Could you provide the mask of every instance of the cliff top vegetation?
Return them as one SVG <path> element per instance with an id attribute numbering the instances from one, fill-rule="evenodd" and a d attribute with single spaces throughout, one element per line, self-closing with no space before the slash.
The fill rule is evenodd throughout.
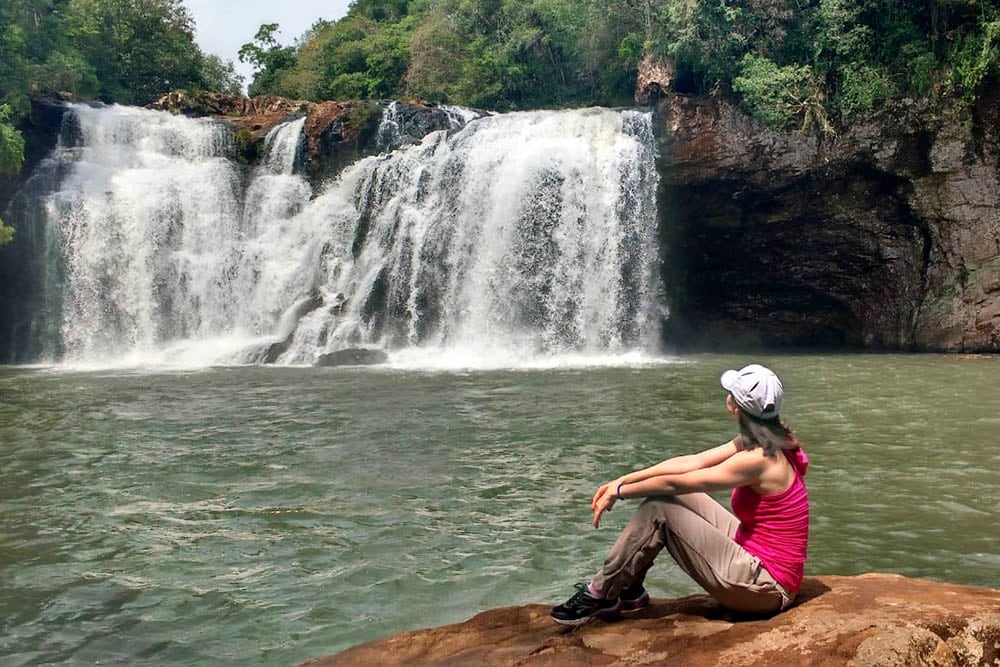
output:
<path id="1" fill-rule="evenodd" d="M 640 59 L 648 54 L 674 65 L 676 90 L 688 93 L 720 92 L 731 96 L 751 114 L 775 128 L 792 129 L 813 126 L 824 131 L 898 97 L 947 96 L 969 103 L 998 70 L 1000 42 L 1000 0 L 355 0 L 345 17 L 335 22 L 319 21 L 291 46 L 282 46 L 273 39 L 278 24 L 265 24 L 240 55 L 256 67 L 249 91 L 312 100 L 363 98 L 409 98 L 502 110 L 602 104 L 631 104 Z"/>

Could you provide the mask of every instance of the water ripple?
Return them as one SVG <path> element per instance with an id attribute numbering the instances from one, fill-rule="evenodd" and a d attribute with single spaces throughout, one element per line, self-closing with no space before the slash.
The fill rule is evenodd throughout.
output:
<path id="1" fill-rule="evenodd" d="M 573 582 L 590 577 L 629 511 L 613 511 L 599 531 L 590 527 L 589 499 L 598 484 L 634 468 L 732 437 L 732 425 L 722 410 L 717 375 L 745 360 L 707 355 L 652 367 L 437 373 L 396 370 L 226 368 L 190 373 L 0 371 L 0 663 L 151 662 L 162 664 L 289 664 L 396 631 L 462 620 L 487 607 L 563 599 Z M 999 453 L 993 449 L 996 396 L 990 364 L 958 364 L 946 356 L 801 357 L 764 359 L 782 373 L 788 393 L 787 414 L 813 458 L 808 480 L 814 511 L 808 572 L 848 574 L 874 570 L 989 586 L 1000 577 L 1000 554 L 985 527 L 1000 510 Z M 652 570 L 648 583 L 658 596 L 686 595 L 697 589 L 668 559 Z"/>

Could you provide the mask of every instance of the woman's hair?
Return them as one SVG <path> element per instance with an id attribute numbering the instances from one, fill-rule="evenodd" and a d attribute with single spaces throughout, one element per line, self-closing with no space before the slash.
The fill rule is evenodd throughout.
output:
<path id="1" fill-rule="evenodd" d="M 765 419 L 755 417 L 738 407 L 738 421 L 740 433 L 736 440 L 737 447 L 740 451 L 749 450 L 759 446 L 763 449 L 766 456 L 771 457 L 781 450 L 795 449 L 799 444 L 788 424 L 777 416 Z"/>

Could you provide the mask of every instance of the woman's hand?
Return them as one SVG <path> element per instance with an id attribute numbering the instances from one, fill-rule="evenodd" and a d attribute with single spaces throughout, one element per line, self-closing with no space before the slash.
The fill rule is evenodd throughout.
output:
<path id="1" fill-rule="evenodd" d="M 622 479 L 617 479 L 600 486 L 594 496 L 592 501 L 591 508 L 594 514 L 593 520 L 593 524 L 596 529 L 599 525 L 599 521 L 602 514 L 606 511 L 610 511 L 617 499 L 617 489 Z"/>
<path id="2" fill-rule="evenodd" d="M 611 494 L 612 497 L 615 498 L 617 490 L 619 484 L 623 482 L 623 478 L 619 478 L 617 479 L 602 485 L 598 488 L 592 500 L 591 507 L 592 511 L 596 510 L 598 501 L 606 494 Z"/>
<path id="3" fill-rule="evenodd" d="M 599 486 L 592 499 L 591 508 L 593 512 L 596 508 L 597 502 L 608 490 L 612 486 L 613 482 L 609 482 Z"/>
<path id="4" fill-rule="evenodd" d="M 612 490 L 599 498 L 595 504 L 593 510 L 593 526 L 598 529 L 600 519 L 603 513 L 611 510 L 616 500 L 615 492 Z"/>

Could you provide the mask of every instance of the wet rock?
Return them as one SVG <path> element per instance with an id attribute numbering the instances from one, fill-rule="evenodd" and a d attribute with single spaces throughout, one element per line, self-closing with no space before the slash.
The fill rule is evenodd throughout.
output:
<path id="1" fill-rule="evenodd" d="M 375 365 L 385 363 L 388 359 L 387 353 L 379 349 L 363 348 L 348 348 L 319 356 L 314 365 L 322 367 L 330 367 L 360 365 Z"/>
<path id="2" fill-rule="evenodd" d="M 315 184 L 335 175 L 344 167 L 362 157 L 417 142 L 432 131 L 455 128 L 460 122 L 441 107 L 416 102 L 369 101 L 363 100 L 312 102 L 264 95 L 251 98 L 221 93 L 177 91 L 163 96 L 149 108 L 196 117 L 212 117 L 229 123 L 236 128 L 242 154 L 254 155 L 254 142 L 260 143 L 268 132 L 282 122 L 306 115 L 305 131 L 306 138 L 305 167 L 307 174 Z M 385 113 L 393 116 L 387 130 L 380 131 Z"/>
<path id="3" fill-rule="evenodd" d="M 244 351 L 241 355 L 241 359 L 244 363 L 255 364 L 274 364 L 290 347 L 294 335 L 290 334 L 283 339 L 255 346 Z"/>
<path id="4" fill-rule="evenodd" d="M 312 667 L 360 665 L 511 665 L 528 666 L 585 665 L 682 665 L 686 667 L 848 665 L 867 667 L 924 665 L 957 666 L 994 664 L 1000 656 L 1000 590 L 948 584 L 885 574 L 869 574 L 852 577 L 828 576 L 807 578 L 795 606 L 771 618 L 746 618 L 724 610 L 705 594 L 673 600 L 654 599 L 651 607 L 618 622 L 594 622 L 572 630 L 555 624 L 548 618 L 549 606 L 531 605 L 490 610 L 460 624 L 401 633 L 303 663 Z"/>
<path id="5" fill-rule="evenodd" d="M 465 124 L 466 119 L 458 116 L 447 108 L 436 105 L 416 102 L 394 101 L 386 107 L 376 141 L 377 150 L 387 152 L 406 145 L 418 143 L 431 132 L 456 129 Z M 488 115 L 486 111 L 470 111 L 471 115 L 479 116 Z"/>
<path id="6" fill-rule="evenodd" d="M 243 358 L 246 363 L 257 364 L 274 364 L 289 350 L 293 341 L 295 329 L 303 317 L 324 306 L 325 300 L 321 290 L 314 288 L 306 296 L 295 303 L 283 317 L 285 328 L 289 332 L 284 338 L 261 345 L 247 351 L 243 354 Z M 334 301 L 338 305 L 343 302 L 342 295 L 338 294 Z"/>

